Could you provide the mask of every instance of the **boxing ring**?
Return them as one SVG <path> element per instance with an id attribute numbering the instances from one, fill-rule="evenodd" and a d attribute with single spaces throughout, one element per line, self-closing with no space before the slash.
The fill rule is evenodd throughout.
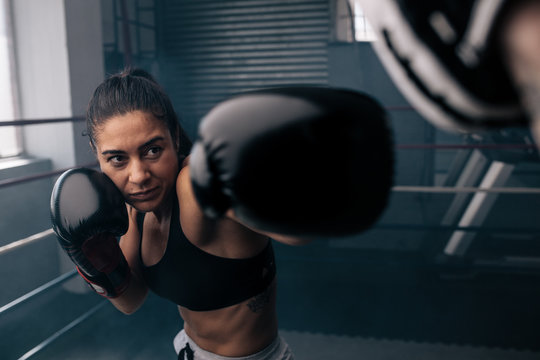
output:
<path id="1" fill-rule="evenodd" d="M 373 250 L 374 239 L 381 234 L 412 232 L 419 232 L 427 234 L 443 234 L 444 239 L 438 243 L 445 245 L 436 251 L 437 258 L 432 264 L 444 267 L 449 264 L 458 267 L 462 271 L 474 267 L 475 271 L 486 269 L 501 273 L 513 272 L 540 275 L 540 257 L 510 255 L 495 259 L 477 259 L 473 261 L 462 262 L 472 245 L 476 235 L 487 232 L 519 237 L 539 237 L 540 227 L 529 227 L 485 226 L 484 222 L 498 197 L 509 195 L 530 197 L 531 201 L 540 204 L 540 187 L 504 186 L 514 170 L 516 165 L 496 160 L 490 161 L 479 155 L 483 150 L 535 152 L 534 144 L 396 144 L 396 153 L 415 151 L 465 151 L 470 155 L 463 161 L 453 184 L 411 185 L 395 185 L 392 190 L 394 198 L 410 199 L 405 201 L 414 201 L 425 196 L 431 201 L 438 196 L 449 197 L 447 209 L 442 212 L 438 222 L 429 224 L 418 224 L 396 221 L 392 221 L 392 215 L 403 209 L 392 209 L 394 202 L 390 202 L 388 214 L 366 235 L 367 241 L 359 241 L 355 238 L 326 242 L 312 248 L 313 253 L 344 248 Z M 51 331 L 38 342 L 22 351 L 18 349 L 16 354 L 10 352 L 4 359 L 39 359 L 42 352 L 107 307 L 109 302 L 89 293 L 92 298 L 91 304 L 88 308 L 72 318 L 64 325 Z M 41 297 L 62 287 L 77 276 L 74 269 L 62 273 L 49 281 L 0 306 L 0 326 L 7 316 L 15 311 L 25 313 L 24 308 Z M 49 228 L 0 246 L 0 260 L 14 255 L 16 251 L 37 243 L 55 242 L 53 229 Z M 0 180 L 0 190 L 44 179 L 53 179 L 68 169 L 61 169 L 32 175 Z M 349 346 L 357 351 L 360 345 L 383 352 L 385 347 L 361 335 L 356 339 L 349 337 L 342 338 L 329 336 L 336 345 Z M 285 329 L 284 334 L 296 340 L 296 349 L 301 360 L 301 349 L 307 349 L 306 341 L 326 341 L 321 331 L 307 332 L 310 336 L 302 337 L 304 329 L 299 331 Z M 312 263 L 313 259 L 297 250 L 289 252 L 278 245 L 277 255 L 287 272 L 289 262 Z M 0 122 L 0 126 L 25 126 L 83 120 L 80 116 L 73 118 Z M 395 339 L 386 341 L 402 349 L 412 349 L 410 343 Z M 389 112 L 411 111 L 410 107 L 388 107 Z M 322 255 L 317 261 L 338 262 L 343 258 L 326 258 Z M 351 264 L 361 264 L 366 259 L 347 259 Z M 81 167 L 96 167 L 96 163 L 80 164 Z M 484 171 L 477 170 L 480 162 L 484 162 Z M 537 353 L 524 353 L 524 359 Z M 289 341 L 294 350 L 295 341 Z M 279 272 L 281 277 L 288 276 Z"/>

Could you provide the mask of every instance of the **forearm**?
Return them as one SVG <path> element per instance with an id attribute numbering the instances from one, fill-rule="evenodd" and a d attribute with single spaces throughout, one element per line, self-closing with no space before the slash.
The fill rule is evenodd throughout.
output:
<path id="1" fill-rule="evenodd" d="M 124 292 L 119 296 L 115 298 L 109 299 L 114 306 L 120 311 L 125 314 L 131 314 L 138 310 L 145 300 L 148 293 L 148 288 L 140 278 L 132 271 L 130 281 L 128 286 Z"/>
<path id="2" fill-rule="evenodd" d="M 129 266 L 130 272 L 130 276 L 128 285 L 125 291 L 118 297 L 110 299 L 112 304 L 120 311 L 126 314 L 131 314 L 138 310 L 145 300 L 148 293 L 148 288 L 142 277 L 140 258 L 140 234 L 133 229 L 137 229 L 136 221 L 137 211 L 132 207 L 127 205 L 127 209 L 129 216 L 129 231 L 120 238 L 119 245 L 121 250 Z"/>
<path id="3" fill-rule="evenodd" d="M 258 233 L 269 237 L 279 242 L 289 245 L 296 246 L 305 245 L 313 241 L 313 238 L 303 237 L 299 237 L 291 236 L 270 232 L 261 231 L 261 230 L 250 227 L 247 225 L 242 223 L 234 214 L 233 210 L 231 209 L 227 211 L 226 216 L 227 217 L 239 223 L 253 231 Z"/>

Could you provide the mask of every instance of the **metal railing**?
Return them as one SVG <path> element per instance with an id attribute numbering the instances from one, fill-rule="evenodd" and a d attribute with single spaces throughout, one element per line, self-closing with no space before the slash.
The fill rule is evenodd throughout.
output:
<path id="1" fill-rule="evenodd" d="M 77 116 L 78 117 L 60 118 L 36 119 L 24 120 L 0 121 L 0 126 L 20 126 L 35 125 L 46 124 L 66 122 L 78 122 L 85 121 L 85 117 Z"/>

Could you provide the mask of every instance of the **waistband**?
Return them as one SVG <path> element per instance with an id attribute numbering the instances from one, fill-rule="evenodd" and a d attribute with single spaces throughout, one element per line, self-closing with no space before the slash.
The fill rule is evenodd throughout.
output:
<path id="1" fill-rule="evenodd" d="M 185 359 L 202 360 L 292 360 L 294 359 L 287 343 L 278 335 L 271 344 L 264 349 L 254 354 L 241 357 L 229 357 L 218 355 L 200 348 L 185 332 L 183 329 L 175 337 L 173 343 L 176 353 L 178 354 L 182 351 L 187 355 L 190 351 L 193 353 L 192 357 L 185 357 Z M 179 359 L 184 360 L 181 356 Z"/>

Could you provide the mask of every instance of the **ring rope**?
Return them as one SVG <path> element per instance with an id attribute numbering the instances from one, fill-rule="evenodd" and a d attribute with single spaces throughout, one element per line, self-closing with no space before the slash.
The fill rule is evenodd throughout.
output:
<path id="1" fill-rule="evenodd" d="M 460 193 L 489 193 L 512 194 L 540 194 L 540 188 L 524 187 L 495 187 L 491 188 L 473 187 L 453 187 L 431 186 L 394 186 L 392 189 L 393 192 L 410 193 L 447 193 L 451 194 Z"/>
<path id="2" fill-rule="evenodd" d="M 26 182 L 32 181 L 55 176 L 59 175 L 73 167 L 66 168 L 32 175 L 8 179 L 0 181 L 0 188 L 9 186 L 16 185 Z M 76 167 L 94 167 L 98 166 L 98 162 L 94 162 L 86 164 L 79 165 Z"/>
<path id="3" fill-rule="evenodd" d="M 66 281 L 78 273 L 75 269 L 69 272 L 65 273 L 58 277 L 42 285 L 22 296 L 1 307 L 0 308 L 0 315 L 1 315 L 24 302 L 52 288 L 53 287 Z"/>
<path id="4" fill-rule="evenodd" d="M 20 357 L 18 360 L 25 360 L 30 358 L 40 351 L 45 348 L 58 338 L 70 330 L 84 321 L 96 312 L 108 302 L 107 300 L 103 300 L 89 310 L 78 317 L 67 325 L 56 332 L 48 338 L 42 342 Z"/>
<path id="5" fill-rule="evenodd" d="M 499 144 L 491 143 L 484 144 L 395 144 L 396 149 L 403 150 L 425 150 L 429 149 L 442 150 L 449 150 L 472 149 L 502 150 L 521 149 L 532 149 L 536 150 L 538 147 L 534 144 L 525 144 L 503 143 Z"/>
<path id="6" fill-rule="evenodd" d="M 18 248 L 29 244 L 42 239 L 46 237 L 55 234 L 52 228 L 46 230 L 27 237 L 19 240 L 14 241 L 6 245 L 0 247 L 0 255 L 5 254 Z"/>
<path id="7" fill-rule="evenodd" d="M 81 116 L 76 116 L 78 117 L 60 118 L 41 119 L 25 120 L 1 121 L 0 122 L 0 126 L 19 126 L 34 125 L 45 124 L 65 122 L 78 122 L 85 121 L 85 117 Z"/>

